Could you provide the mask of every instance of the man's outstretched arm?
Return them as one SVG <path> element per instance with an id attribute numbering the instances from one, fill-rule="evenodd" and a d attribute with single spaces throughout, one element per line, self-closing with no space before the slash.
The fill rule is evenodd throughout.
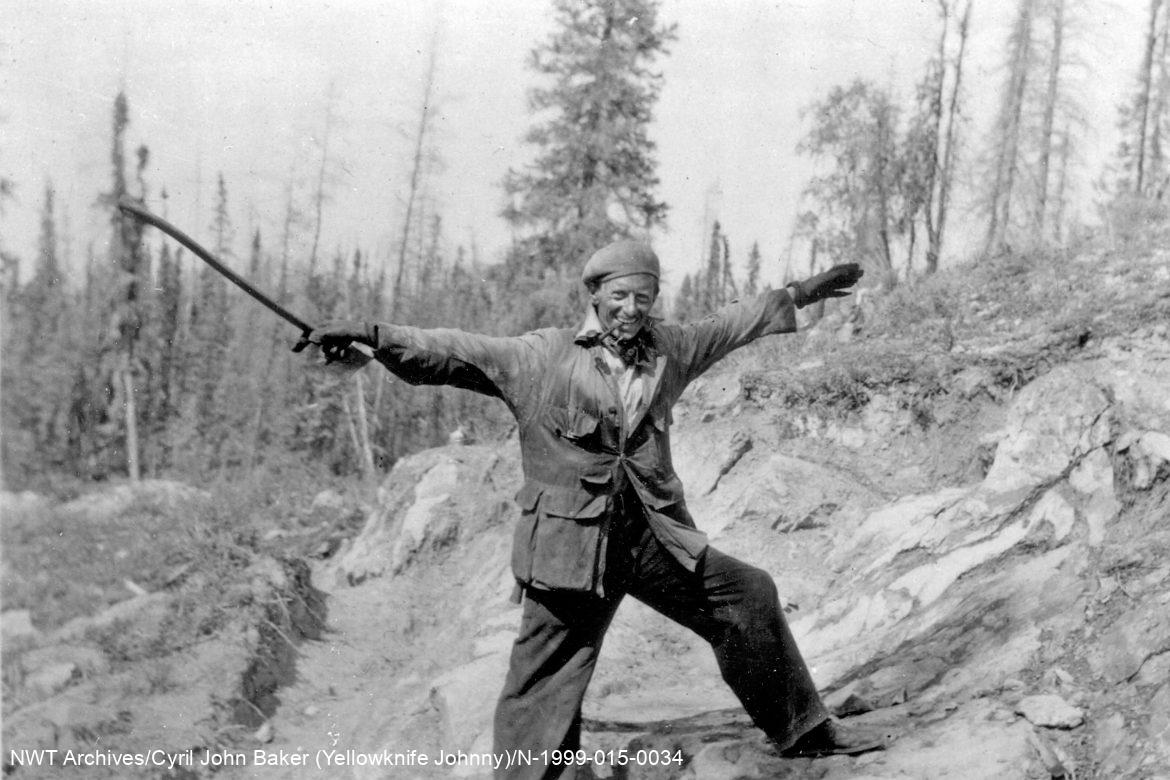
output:
<path id="1" fill-rule="evenodd" d="M 511 387 L 524 373 L 543 340 L 538 333 L 519 337 L 494 337 L 453 329 L 425 329 L 387 323 L 352 321 L 333 321 L 312 331 L 306 340 L 320 346 L 327 357 L 356 343 L 372 348 L 375 358 L 399 378 L 416 385 L 448 385 L 508 400 Z"/>
<path id="2" fill-rule="evenodd" d="M 763 336 L 796 331 L 795 310 L 824 299 L 849 295 L 849 290 L 864 274 L 856 263 L 838 265 L 805 281 L 793 283 L 783 289 L 770 291 L 746 300 L 733 302 L 699 321 L 682 327 L 681 353 L 686 367 L 687 382 L 700 375 L 729 353 Z"/>

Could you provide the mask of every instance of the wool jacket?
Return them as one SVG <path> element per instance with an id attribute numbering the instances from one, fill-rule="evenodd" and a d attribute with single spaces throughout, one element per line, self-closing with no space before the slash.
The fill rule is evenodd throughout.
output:
<path id="1" fill-rule="evenodd" d="M 618 495 L 636 494 L 652 532 L 673 557 L 693 571 L 707 546 L 706 534 L 698 530 L 685 505 L 683 486 L 672 466 L 669 433 L 672 407 L 688 384 L 730 352 L 762 336 L 795 331 L 795 307 L 787 290 L 774 290 L 746 300 L 734 302 L 699 321 L 683 325 L 653 322 L 649 332 L 655 364 L 646 379 L 642 401 L 632 419 L 624 414 L 617 384 L 600 352 L 604 347 L 581 338 L 575 329 L 544 329 L 513 337 L 494 337 L 451 329 L 423 329 L 387 323 L 374 325 L 375 357 L 392 372 L 412 384 L 447 384 L 501 398 L 517 420 L 524 481 L 516 499 L 522 513 L 515 530 L 511 563 L 516 582 L 525 587 L 603 593 L 607 544 L 614 526 Z"/>

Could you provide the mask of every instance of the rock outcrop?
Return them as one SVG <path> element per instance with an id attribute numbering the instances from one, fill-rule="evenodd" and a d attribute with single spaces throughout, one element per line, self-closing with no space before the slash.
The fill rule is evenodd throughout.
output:
<path id="1" fill-rule="evenodd" d="M 938 446 L 897 413 L 876 413 L 793 429 L 765 404 L 740 403 L 717 382 L 680 408 L 675 440 L 676 465 L 688 488 L 693 513 L 718 546 L 773 571 L 791 623 L 828 703 L 841 714 L 882 726 L 899 736 L 887 751 L 857 758 L 784 762 L 771 751 L 722 683 L 707 647 L 642 604 L 625 602 L 611 629 L 586 703 L 585 746 L 590 751 L 669 749 L 684 758 L 678 766 L 593 766 L 595 777 L 905 777 L 1023 777 L 1170 770 L 1166 721 L 1155 705 L 1170 696 L 1170 579 L 1166 437 L 1170 407 L 1158 388 L 1170 386 L 1170 351 L 1157 342 L 1115 342 L 1039 374 L 990 414 L 963 422 L 971 458 L 987 458 L 975 480 L 933 486 L 907 477 L 914 469 L 873 458 L 873 453 Z M 332 585 L 337 633 L 324 646 L 307 649 L 305 701 L 333 689 L 330 717 L 342 744 L 361 751 L 400 744 L 431 752 L 490 752 L 492 712 L 518 618 L 509 594 L 510 497 L 520 483 L 514 442 L 501 446 L 449 446 L 404 459 L 390 475 L 362 533 L 316 575 Z M 276 731 L 291 742 L 308 743 L 324 723 L 294 706 Z M 334 687 L 346 677 L 318 666 L 348 658 L 367 669 L 348 694 Z M 358 631 L 379 635 L 381 663 L 354 647 Z M 481 767 L 464 766 L 417 776 L 488 775 Z M 953 402 L 975 404 L 976 395 L 958 385 Z"/>

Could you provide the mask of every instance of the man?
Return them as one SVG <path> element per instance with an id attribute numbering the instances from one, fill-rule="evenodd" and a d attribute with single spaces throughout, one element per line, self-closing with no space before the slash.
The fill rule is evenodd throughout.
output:
<path id="1" fill-rule="evenodd" d="M 686 510 L 682 485 L 671 464 L 669 440 L 671 409 L 686 385 L 731 351 L 765 335 L 795 331 L 795 309 L 826 298 L 844 296 L 863 274 L 856 264 L 841 265 L 801 283 L 727 306 L 696 324 L 664 324 L 649 315 L 659 292 L 659 260 L 647 244 L 623 239 L 598 251 L 586 263 L 582 277 L 591 297 L 582 328 L 541 330 L 508 339 L 450 330 L 425 330 L 393 324 L 336 323 L 314 331 L 308 338 L 332 355 L 354 341 L 373 347 L 376 358 L 397 375 L 415 384 L 451 384 L 502 398 L 517 419 L 525 481 L 516 498 L 522 512 L 514 537 L 511 566 L 523 598 L 523 617 L 494 721 L 495 750 L 572 751 L 579 745 L 582 701 L 605 633 L 622 597 L 629 594 L 699 634 L 712 645 L 723 676 L 753 719 L 785 756 L 814 756 L 880 749 L 883 744 L 847 729 L 828 716 L 788 628 L 770 575 L 711 548 Z M 572 777 L 574 767 L 537 765 L 503 770 L 499 777 Z"/>

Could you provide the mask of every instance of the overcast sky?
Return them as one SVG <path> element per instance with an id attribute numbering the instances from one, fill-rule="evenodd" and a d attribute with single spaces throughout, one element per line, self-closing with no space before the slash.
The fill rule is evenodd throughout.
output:
<path id="1" fill-rule="evenodd" d="M 336 168 L 323 228 L 323 248 L 385 252 L 397 230 L 409 167 L 409 131 L 417 121 L 429 46 L 438 29 L 437 140 L 445 167 L 435 186 L 451 244 L 476 242 L 485 260 L 498 259 L 508 241 L 499 183 L 509 167 L 521 167 L 532 154 L 520 141 L 530 122 L 524 98 L 536 77 L 524 68 L 526 55 L 552 29 L 549 0 L 329 1 L 5 0 L 0 38 L 0 168 L 18 187 L 0 223 L 0 242 L 32 262 L 45 181 L 51 179 L 58 192 L 59 216 L 82 243 L 100 231 L 92 199 L 108 185 L 111 105 L 119 87 L 128 95 L 131 113 L 130 143 L 150 146 L 149 183 L 169 191 L 169 217 L 195 236 L 205 238 L 217 173 L 225 175 L 241 253 L 254 226 L 273 242 L 280 229 L 288 181 L 311 181 L 318 164 L 328 104 L 337 118 L 328 143 Z M 935 42 L 936 0 L 664 0 L 663 20 L 678 23 L 678 40 L 661 64 L 666 80 L 652 133 L 659 146 L 660 195 L 671 207 L 668 231 L 655 239 L 672 284 L 697 266 L 706 244 L 705 220 L 716 213 L 730 237 L 736 261 L 742 263 L 752 241 L 758 241 L 775 279 L 810 165 L 794 151 L 806 128 L 800 111 L 834 85 L 869 77 L 907 98 Z M 1144 0 L 1084 1 L 1083 50 L 1088 60 L 1077 89 L 1093 128 L 1086 140 L 1084 183 L 1096 176 L 1104 154 L 1115 145 L 1116 104 L 1131 86 L 1138 62 Z M 1009 0 L 978 0 L 972 38 L 970 143 L 978 145 L 1002 81 L 1000 67 Z"/>

